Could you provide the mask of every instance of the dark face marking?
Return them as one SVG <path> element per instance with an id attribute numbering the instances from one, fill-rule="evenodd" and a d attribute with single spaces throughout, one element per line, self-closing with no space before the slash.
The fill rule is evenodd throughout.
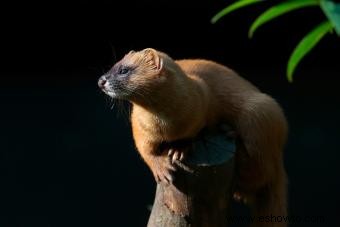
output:
<path id="1" fill-rule="evenodd" d="M 120 62 L 118 62 L 104 75 L 101 77 L 100 82 L 98 82 L 99 85 L 105 93 L 113 97 L 118 97 L 127 95 L 129 93 L 128 90 L 127 85 L 130 77 L 133 73 L 134 72 L 134 68 L 130 66 L 124 64 Z"/>
<path id="2" fill-rule="evenodd" d="M 121 64 L 117 71 L 117 75 L 119 76 L 123 76 L 125 75 L 127 76 L 131 74 L 133 69 L 131 68 L 133 67 L 122 65 Z"/>

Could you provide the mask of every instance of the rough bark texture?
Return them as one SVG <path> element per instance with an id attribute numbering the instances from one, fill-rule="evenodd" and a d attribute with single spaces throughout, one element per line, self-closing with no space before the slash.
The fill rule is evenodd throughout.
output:
<path id="1" fill-rule="evenodd" d="M 230 205 L 233 173 L 233 156 L 235 148 L 233 139 L 226 138 L 225 134 L 212 134 L 210 133 L 194 143 L 192 155 L 188 157 L 185 163 L 175 162 L 179 167 L 175 174 L 175 180 L 173 184 L 169 185 L 162 183 L 157 185 L 155 199 L 147 227 L 227 227 L 226 219 Z"/>

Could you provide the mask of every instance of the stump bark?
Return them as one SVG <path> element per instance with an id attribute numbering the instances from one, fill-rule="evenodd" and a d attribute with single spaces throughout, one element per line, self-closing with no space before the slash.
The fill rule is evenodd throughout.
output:
<path id="1" fill-rule="evenodd" d="M 195 140 L 192 150 L 184 163 L 178 162 L 174 163 L 178 166 L 173 184 L 161 183 L 157 184 L 156 193 L 154 202 L 147 227 L 224 227 L 228 226 L 226 220 L 229 210 L 232 192 L 232 187 L 234 168 L 234 158 L 235 146 L 234 139 L 226 136 L 226 129 L 212 132 L 204 132 L 199 138 Z"/>

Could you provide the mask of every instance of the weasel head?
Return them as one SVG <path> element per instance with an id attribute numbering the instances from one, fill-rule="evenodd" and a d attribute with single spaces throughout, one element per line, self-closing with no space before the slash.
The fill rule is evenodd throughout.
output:
<path id="1" fill-rule="evenodd" d="M 135 52 L 136 51 L 131 51 L 127 54 L 99 79 L 98 85 L 105 93 L 113 98 L 133 101 L 137 99 L 146 98 L 152 95 L 152 91 L 159 89 L 167 83 L 167 79 L 169 72 L 165 72 L 165 68 L 164 63 L 169 61 L 175 64 L 173 60 L 165 54 L 157 51 L 151 48 L 148 48 L 143 50 Z"/>

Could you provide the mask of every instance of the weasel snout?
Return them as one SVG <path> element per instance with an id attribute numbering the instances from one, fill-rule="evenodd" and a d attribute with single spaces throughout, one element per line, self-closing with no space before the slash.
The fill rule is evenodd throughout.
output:
<path id="1" fill-rule="evenodd" d="M 105 76 L 101 76 L 98 81 L 98 84 L 99 88 L 104 89 L 105 89 L 105 86 L 107 82 L 107 80 Z"/>
<path id="2" fill-rule="evenodd" d="M 108 95 L 112 97 L 115 97 L 116 96 L 114 91 L 113 90 L 110 85 L 110 83 L 106 75 L 104 75 L 100 77 L 98 81 L 98 85 L 101 90 Z"/>

